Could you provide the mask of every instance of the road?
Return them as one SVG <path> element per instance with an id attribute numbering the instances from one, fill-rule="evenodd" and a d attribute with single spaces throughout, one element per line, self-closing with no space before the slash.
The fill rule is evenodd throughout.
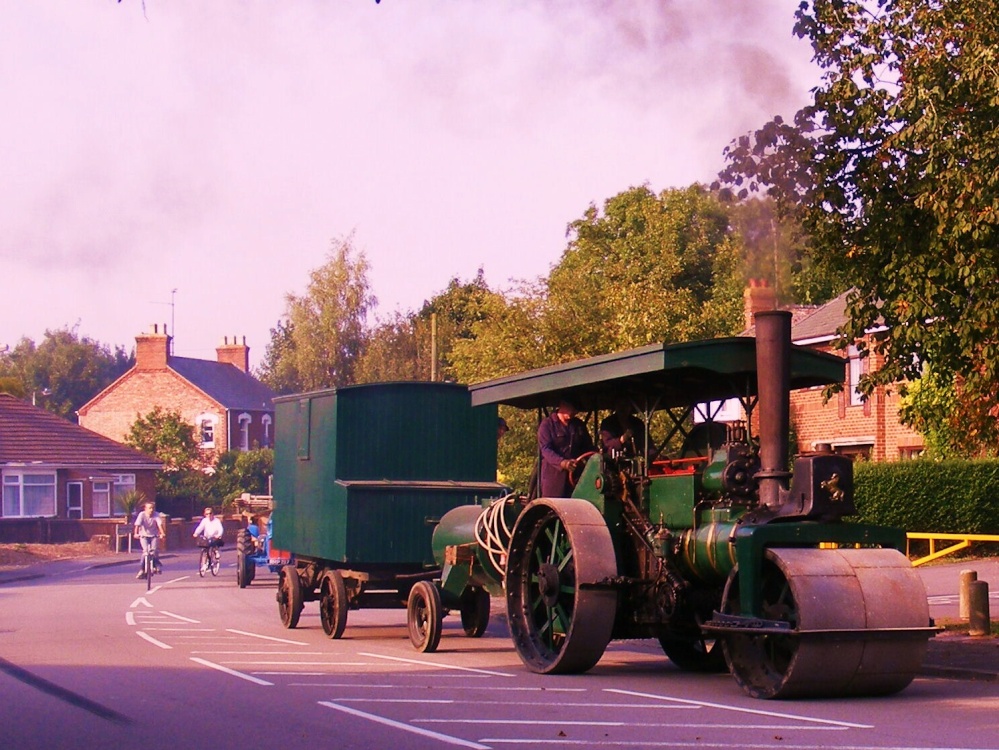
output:
<path id="1" fill-rule="evenodd" d="M 184 554 L 165 560 L 166 572 L 148 595 L 131 566 L 99 568 L 0 585 L 0 723 L 5 748 L 125 747 L 268 748 L 324 747 L 405 750 L 412 748 L 824 748 L 832 750 L 875 748 L 999 748 L 999 688 L 993 683 L 919 678 L 900 695 L 878 699 L 768 702 L 747 698 L 728 675 L 696 675 L 676 671 L 653 642 L 613 643 L 597 667 L 584 676 L 545 677 L 525 671 L 510 643 L 502 617 L 495 616 L 485 637 L 471 640 L 463 635 L 457 617 L 447 618 L 439 652 L 420 655 L 406 638 L 404 611 L 353 610 L 343 638 L 335 642 L 323 635 L 315 604 L 307 604 L 298 629 L 281 628 L 274 599 L 276 577 L 263 572 L 249 589 L 237 589 L 230 550 L 220 578 L 198 578 L 194 556 Z"/>

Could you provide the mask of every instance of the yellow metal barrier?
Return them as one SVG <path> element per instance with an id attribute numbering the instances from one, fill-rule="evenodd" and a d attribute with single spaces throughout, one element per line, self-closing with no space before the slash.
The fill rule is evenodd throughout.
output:
<path id="1" fill-rule="evenodd" d="M 929 554 L 914 560 L 911 565 L 917 566 L 967 548 L 974 542 L 990 542 L 999 543 L 999 535 L 969 534 L 939 533 L 907 532 L 907 556 L 909 552 L 909 543 L 913 540 L 927 540 L 929 544 Z M 938 541 L 955 542 L 940 550 L 936 550 L 936 543 Z"/>

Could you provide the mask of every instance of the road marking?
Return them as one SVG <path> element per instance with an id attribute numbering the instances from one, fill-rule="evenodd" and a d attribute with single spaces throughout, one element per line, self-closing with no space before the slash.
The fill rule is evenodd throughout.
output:
<path id="1" fill-rule="evenodd" d="M 429 661 L 404 658 L 364 652 L 359 652 L 358 655 L 412 664 L 420 666 L 427 666 L 445 670 L 453 670 L 493 676 L 514 677 L 514 674 L 445 664 Z"/>
<path id="2" fill-rule="evenodd" d="M 336 698 L 340 702 L 414 703 L 426 702 L 421 698 L 407 699 L 387 699 L 379 697 L 359 697 L 355 698 Z M 567 707 L 578 708 L 623 708 L 621 703 L 564 702 L 560 701 L 557 705 L 561 708 Z M 684 710 L 698 710 L 700 706 L 671 706 L 658 703 L 654 704 L 627 704 L 626 708 L 631 709 Z M 537 701 L 522 702 L 515 701 L 504 701 L 502 705 L 507 706 L 537 706 Z M 451 699 L 445 702 L 456 704 L 481 705 L 481 700 L 465 700 Z"/>
<path id="3" fill-rule="evenodd" d="M 708 702 L 683 699 L 659 695 L 616 689 L 603 689 L 607 692 L 633 697 L 639 697 L 707 707 L 736 712 L 785 719 L 861 729 L 873 729 L 874 725 L 859 724 L 777 712 L 746 708 Z"/>
<path id="4" fill-rule="evenodd" d="M 197 657 L 191 657 L 191 661 L 195 662 L 238 678 L 263 686 L 273 686 L 273 683 L 252 676 Z"/>
<path id="5" fill-rule="evenodd" d="M 453 718 L 437 719 L 430 718 L 424 719 L 417 718 L 412 720 L 417 723 L 429 723 L 503 725 L 537 725 L 550 727 L 554 724 L 574 726 L 624 726 L 635 728 L 664 727 L 661 722 L 649 723 L 633 722 L 629 721 L 561 720 L 554 721 L 550 719 L 538 720 L 498 719 L 457 719 Z M 727 724 L 699 723 L 679 724 L 670 722 L 669 729 L 725 729 L 745 729 L 775 731 L 847 731 L 848 727 L 830 726 L 802 726 L 794 724 Z M 518 705 L 503 703 L 503 705 Z"/>
<path id="6" fill-rule="evenodd" d="M 130 610 L 125 613 L 126 620 L 126 624 L 130 626 L 135 626 L 134 613 Z"/>
<path id="7" fill-rule="evenodd" d="M 196 628 L 174 627 L 150 627 L 146 629 L 149 630 L 175 632 L 215 632 L 215 628 Z"/>
<path id="8" fill-rule="evenodd" d="M 144 597 L 140 597 L 134 600 L 130 606 L 130 608 L 135 608 L 139 606 L 144 606 L 151 609 L 153 605 Z"/>
<path id="9" fill-rule="evenodd" d="M 241 635 L 277 642 L 295 645 L 309 645 L 308 643 L 296 641 L 253 633 L 245 631 L 233 629 L 227 629 L 227 632 L 235 633 Z"/>
<path id="10" fill-rule="evenodd" d="M 156 639 L 142 631 L 136 631 L 138 636 L 151 643 L 163 649 L 172 649 L 172 646 L 166 644 Z"/>
<path id="11" fill-rule="evenodd" d="M 294 661 L 275 661 L 253 660 L 239 661 L 227 660 L 221 663 L 227 664 L 242 665 L 292 666 L 371 666 L 371 662 L 338 662 L 320 661 L 316 662 Z"/>
<path id="12" fill-rule="evenodd" d="M 283 655 L 286 653 L 279 651 L 248 651 L 240 650 L 230 651 L 208 650 L 204 651 L 198 650 L 192 650 L 191 653 L 209 653 L 213 655 Z M 290 652 L 297 656 L 320 656 L 325 655 L 329 652 L 297 652 Z"/>
<path id="13" fill-rule="evenodd" d="M 194 624 L 200 624 L 200 621 L 182 616 L 168 611 L 161 610 L 160 613 L 169 617 Z"/>
<path id="14" fill-rule="evenodd" d="M 409 689 L 418 688 L 420 685 L 408 684 L 398 684 L 378 683 L 366 684 L 334 682 L 314 682 L 310 683 L 289 683 L 288 686 L 304 687 L 343 688 L 366 689 Z M 510 691 L 548 693 L 571 692 L 586 692 L 588 688 L 554 688 L 532 687 L 509 687 L 471 686 L 461 685 L 462 692 L 467 692 L 475 690 L 483 690 L 491 692 Z M 324 673 L 266 672 L 255 672 L 259 674 L 284 674 L 302 676 L 322 675 Z M 661 704 L 656 704 L 656 707 L 662 708 Z M 614 704 L 616 708 L 621 704 Z"/>
<path id="15" fill-rule="evenodd" d="M 475 742 L 469 741 L 435 732 L 361 711 L 325 701 L 321 701 L 317 704 L 351 715 L 405 731 L 434 739 L 447 743 L 480 750 L 491 750 L 490 746 Z"/>

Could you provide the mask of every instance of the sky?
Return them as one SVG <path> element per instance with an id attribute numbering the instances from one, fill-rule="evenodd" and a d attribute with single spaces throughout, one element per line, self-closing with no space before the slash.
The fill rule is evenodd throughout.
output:
<path id="1" fill-rule="evenodd" d="M 310 271 L 324 264 L 335 241 L 348 237 L 370 262 L 369 281 L 378 304 L 371 321 L 418 309 L 456 277 L 468 281 L 481 268 L 490 287 L 503 290 L 547 274 L 567 247 L 566 225 L 620 192 L 643 183 L 655 191 L 711 181 L 723 165 L 724 146 L 778 114 L 788 117 L 805 104 L 818 77 L 808 45 L 791 34 L 797 0 L 351 0 L 122 0 L 11 0 L 0 4 L 0 274 L 3 282 L 0 349 L 65 326 L 107 345 L 133 348 L 135 335 L 166 323 L 177 355 L 211 359 L 224 337 L 245 337 L 255 367 L 286 308 L 286 295 L 305 293 Z"/>

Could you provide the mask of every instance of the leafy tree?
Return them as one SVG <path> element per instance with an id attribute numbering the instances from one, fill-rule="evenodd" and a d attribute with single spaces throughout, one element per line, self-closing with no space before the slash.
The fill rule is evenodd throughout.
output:
<path id="1" fill-rule="evenodd" d="M 21 395 L 26 398 L 36 393 L 36 404 L 75 422 L 77 409 L 87 402 L 131 367 L 135 360 L 119 346 L 112 351 L 108 346 L 79 335 L 75 327 L 46 331 L 43 340 L 39 345 L 26 336 L 10 351 L 0 357 L 0 377 L 12 379 L 20 383 Z"/>
<path id="2" fill-rule="evenodd" d="M 872 2 L 816 0 L 800 4 L 795 31 L 810 40 L 823 76 L 810 105 L 798 112 L 792 124 L 777 118 L 730 147 L 723 181 L 744 195 L 762 189 L 799 218 L 814 243 L 813 261 L 854 284 L 845 342 L 855 342 L 876 325 L 888 329 L 873 345 L 885 358 L 884 366 L 864 376 L 860 387 L 868 392 L 877 384 L 917 378 L 926 362 L 944 382 L 959 374 L 964 392 L 993 399 L 982 404 L 984 411 L 993 408 L 999 364 L 999 241 L 999 129 L 999 18 L 991 1 L 927 2 L 923 0 L 876 0 Z"/>
<path id="3" fill-rule="evenodd" d="M 926 457 L 936 459 L 985 458 L 999 456 L 999 407 L 982 408 L 982 404 L 995 404 L 999 402 L 996 392 L 984 395 L 967 389 L 962 378 L 953 375 L 941 376 L 930 368 L 926 368 L 922 377 L 911 383 L 901 401 L 899 414 L 901 421 L 920 432 L 924 436 Z"/>
<path id="4" fill-rule="evenodd" d="M 270 329 L 270 341 L 266 347 L 264 357 L 256 374 L 259 379 L 280 394 L 288 394 L 301 390 L 301 379 L 298 373 L 294 355 L 294 342 L 292 334 L 292 324 L 285 320 L 279 320 L 274 328 Z"/>
<path id="5" fill-rule="evenodd" d="M 269 489 L 269 479 L 274 467 L 274 453 L 272 449 L 263 448 L 246 451 L 227 451 L 220 454 L 216 460 L 214 472 L 209 483 L 209 497 L 214 503 L 227 507 L 244 492 L 254 494 L 267 494 Z"/>
<path id="6" fill-rule="evenodd" d="M 286 297 L 287 322 L 272 331 L 272 338 L 265 367 L 265 381 L 283 392 L 306 390 L 352 384 L 355 378 L 354 368 L 366 342 L 366 314 L 376 301 L 370 292 L 367 276 L 368 264 L 363 252 L 354 251 L 352 235 L 334 241 L 326 263 L 312 271 L 306 293 L 300 296 L 289 293 Z"/>
<path id="7" fill-rule="evenodd" d="M 729 213 L 723 204 L 702 187 L 695 185 L 685 189 L 666 190 L 657 195 L 646 187 L 632 188 L 605 201 L 602 213 L 592 204 L 582 218 L 569 224 L 570 242 L 561 259 L 549 275 L 543 335 L 557 355 L 553 361 L 562 361 L 665 341 L 682 341 L 733 333 L 741 328 L 744 278 L 740 263 L 740 250 L 729 227 Z"/>
<path id="8" fill-rule="evenodd" d="M 158 406 L 146 415 L 138 415 L 125 437 L 124 443 L 158 459 L 164 464 L 163 468 L 157 475 L 157 495 L 176 497 L 205 494 L 204 457 L 193 426 L 183 420 L 178 412 L 165 410 Z"/>
<path id="9" fill-rule="evenodd" d="M 421 342 L 430 337 L 430 326 L 426 325 L 413 314 L 404 315 L 396 311 L 392 317 L 379 323 L 368 335 L 365 349 L 356 366 L 355 374 L 357 382 L 367 383 L 374 382 L 431 380 L 430 347 L 428 342 L 421 346 Z M 426 333 L 421 332 L 425 327 Z"/>

